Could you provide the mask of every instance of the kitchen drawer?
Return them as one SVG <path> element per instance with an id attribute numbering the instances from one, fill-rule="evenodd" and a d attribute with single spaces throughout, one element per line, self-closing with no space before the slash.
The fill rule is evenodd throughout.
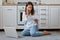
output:
<path id="1" fill-rule="evenodd" d="M 17 6 L 2 6 L 6 9 L 12 9 L 16 7 Z"/>
<path id="2" fill-rule="evenodd" d="M 45 13 L 41 13 L 41 15 L 48 15 Z"/>
<path id="3" fill-rule="evenodd" d="M 48 19 L 48 16 L 40 16 L 41 19 Z"/>
<path id="4" fill-rule="evenodd" d="M 40 20 L 48 20 L 48 18 L 41 18 L 40 16 Z"/>
<path id="5" fill-rule="evenodd" d="M 43 25 L 48 26 L 48 20 L 43 20 L 45 21 L 40 21 L 41 26 L 45 26 Z"/>
<path id="6" fill-rule="evenodd" d="M 13 13 L 16 9 L 15 10 L 16 6 L 3 6 L 4 13 L 5 12 L 9 14 Z"/>
<path id="7" fill-rule="evenodd" d="M 39 9 L 39 10 L 45 12 L 43 11 L 48 11 L 48 9 Z"/>
<path id="8" fill-rule="evenodd" d="M 46 20 L 40 20 L 40 23 L 46 23 Z"/>

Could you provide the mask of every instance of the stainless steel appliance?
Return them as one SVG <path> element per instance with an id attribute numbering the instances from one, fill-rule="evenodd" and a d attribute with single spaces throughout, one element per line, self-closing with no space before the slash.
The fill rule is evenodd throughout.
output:
<path id="1" fill-rule="evenodd" d="M 25 12 L 25 6 L 18 6 L 18 15 L 17 13 L 18 17 L 18 25 L 23 25 L 22 19 L 23 15 L 22 17 L 24 10 Z"/>

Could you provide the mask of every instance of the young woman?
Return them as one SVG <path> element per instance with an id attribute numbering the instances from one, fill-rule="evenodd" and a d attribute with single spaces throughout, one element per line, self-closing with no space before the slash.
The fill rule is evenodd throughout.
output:
<path id="1" fill-rule="evenodd" d="M 39 19 L 35 18 L 34 7 L 32 3 L 33 2 L 28 2 L 26 5 L 25 12 L 23 14 L 23 19 L 24 25 L 24 29 L 21 34 L 24 36 L 34 36 L 34 37 L 36 36 L 47 35 L 51 33 L 46 31 L 40 32 L 38 32 L 38 20 Z"/>

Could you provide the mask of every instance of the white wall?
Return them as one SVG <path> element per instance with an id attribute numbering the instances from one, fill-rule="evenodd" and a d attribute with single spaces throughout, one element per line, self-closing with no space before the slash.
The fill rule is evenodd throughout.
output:
<path id="1" fill-rule="evenodd" d="M 44 4 L 60 4 L 60 0 L 41 0 L 41 3 Z"/>
<path id="2" fill-rule="evenodd" d="M 0 0 L 0 5 L 2 5 L 2 0 Z"/>
<path id="3" fill-rule="evenodd" d="M 19 1 L 17 0 L 8 0 L 8 3 L 10 1 L 14 1 L 16 3 Z M 2 0 L 4 2 L 7 0 Z"/>

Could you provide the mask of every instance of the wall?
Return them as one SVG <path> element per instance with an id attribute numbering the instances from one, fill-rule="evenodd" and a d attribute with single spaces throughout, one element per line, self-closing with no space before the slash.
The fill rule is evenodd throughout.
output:
<path id="1" fill-rule="evenodd" d="M 60 0 L 41 0 L 41 3 L 44 4 L 60 4 Z"/>

